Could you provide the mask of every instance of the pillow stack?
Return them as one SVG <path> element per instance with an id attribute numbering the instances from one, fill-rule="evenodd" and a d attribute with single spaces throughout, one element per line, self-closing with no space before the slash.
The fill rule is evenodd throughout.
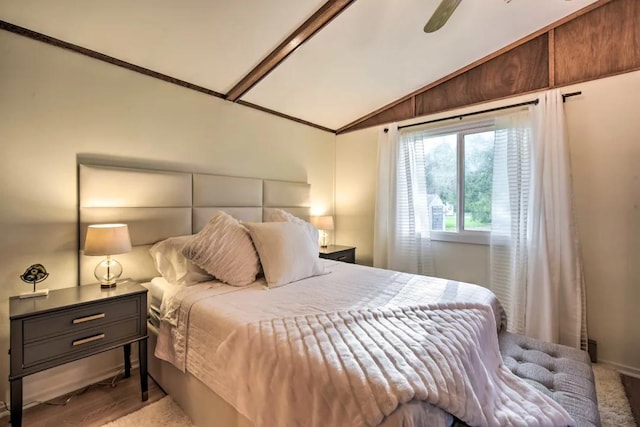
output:
<path id="1" fill-rule="evenodd" d="M 264 223 L 241 223 L 227 213 L 220 211 L 216 212 L 200 232 L 192 236 L 174 237 L 155 244 L 150 251 L 158 270 L 169 283 L 186 286 L 214 278 L 233 286 L 246 286 L 254 283 L 262 266 L 269 289 L 299 280 L 324 273 L 324 268 L 318 255 L 318 232 L 313 225 L 277 208 Z"/>

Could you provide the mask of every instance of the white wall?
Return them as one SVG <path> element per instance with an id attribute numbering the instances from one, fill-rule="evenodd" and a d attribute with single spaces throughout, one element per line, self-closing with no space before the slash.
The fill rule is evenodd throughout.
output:
<path id="1" fill-rule="evenodd" d="M 564 92 L 582 90 L 583 96 L 568 99 L 565 105 L 572 156 L 575 209 L 581 240 L 587 291 L 589 337 L 598 341 L 599 358 L 640 375 L 640 317 L 638 313 L 640 298 L 640 129 L 640 71 L 564 88 Z M 373 220 L 375 204 L 377 129 L 366 129 L 338 136 L 336 146 L 336 240 L 340 243 L 357 245 L 358 262 L 371 264 L 373 249 Z M 437 276 L 483 284 L 488 283 L 488 246 L 435 242 L 435 268 Z M 533 99 L 531 95 L 421 118 L 414 122 Z"/>
<path id="2" fill-rule="evenodd" d="M 18 277 L 31 263 L 42 262 L 50 273 L 49 279 L 41 285 L 54 289 L 76 285 L 77 240 L 76 231 L 76 164 L 78 157 L 102 158 L 111 162 L 241 176 L 307 181 L 312 185 L 312 203 L 333 212 L 335 136 L 331 134 L 186 89 L 83 56 L 0 30 L 0 236 L 0 257 L 2 264 L 0 271 L 0 379 L 0 399 L 8 399 L 8 393 L 8 297 L 29 289 Z M 103 363 L 95 360 L 28 377 L 25 383 L 25 401 L 43 396 L 65 382 L 67 387 L 79 386 L 78 382 L 92 375 L 105 375 L 106 371 L 95 368 Z M 120 351 L 114 356 L 103 356 L 104 360 L 119 361 Z"/>

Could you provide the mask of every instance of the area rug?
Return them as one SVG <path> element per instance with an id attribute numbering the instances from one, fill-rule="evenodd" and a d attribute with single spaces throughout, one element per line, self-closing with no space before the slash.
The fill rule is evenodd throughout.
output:
<path id="1" fill-rule="evenodd" d="M 600 414 L 603 427 L 626 426 L 631 427 L 636 425 L 632 414 L 631 409 L 618 373 L 613 369 L 604 365 L 598 364 L 592 364 L 596 382 L 596 389 Z"/>
<path id="2" fill-rule="evenodd" d="M 169 396 L 165 397 L 132 413 L 118 419 L 103 426 L 104 427 L 155 427 L 159 426 L 166 427 L 192 427 L 193 425 L 189 418 L 183 413 L 181 409 Z"/>
<path id="3" fill-rule="evenodd" d="M 625 394 L 619 375 L 615 370 L 606 366 L 594 364 L 593 368 L 596 381 L 596 388 L 603 427 L 631 427 L 636 426 L 632 415 L 630 406 Z M 193 425 L 190 420 L 170 397 L 167 396 L 139 410 L 103 426 L 104 427 L 192 427 Z"/>

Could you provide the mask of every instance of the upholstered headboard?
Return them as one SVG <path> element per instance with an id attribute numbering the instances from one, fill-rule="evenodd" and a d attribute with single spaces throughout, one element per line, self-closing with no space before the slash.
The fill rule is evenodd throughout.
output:
<path id="1" fill-rule="evenodd" d="M 132 252 L 116 256 L 123 266 L 124 276 L 143 281 L 158 275 L 148 251 L 154 243 L 169 237 L 196 233 L 204 226 L 215 211 L 222 210 L 243 221 L 260 222 L 269 215 L 270 211 L 277 208 L 284 209 L 301 218 L 308 220 L 310 207 L 310 185 L 306 183 L 169 171 L 125 168 L 99 165 L 80 164 L 78 172 L 79 246 L 79 284 L 94 283 L 93 270 L 101 257 L 84 256 L 82 251 L 88 225 L 93 224 L 118 222 L 128 224 L 133 248 Z"/>

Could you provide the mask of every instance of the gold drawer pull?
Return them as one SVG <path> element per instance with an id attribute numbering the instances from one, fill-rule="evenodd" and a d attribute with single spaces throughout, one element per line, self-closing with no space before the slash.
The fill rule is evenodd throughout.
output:
<path id="1" fill-rule="evenodd" d="M 77 346 L 81 345 L 95 341 L 100 340 L 105 338 L 105 334 L 101 333 L 90 337 L 73 341 L 72 346 Z"/>
<path id="2" fill-rule="evenodd" d="M 101 313 L 93 315 L 92 315 L 80 318 L 73 319 L 73 324 L 78 324 L 94 320 L 100 319 L 106 317 L 106 313 Z"/>

